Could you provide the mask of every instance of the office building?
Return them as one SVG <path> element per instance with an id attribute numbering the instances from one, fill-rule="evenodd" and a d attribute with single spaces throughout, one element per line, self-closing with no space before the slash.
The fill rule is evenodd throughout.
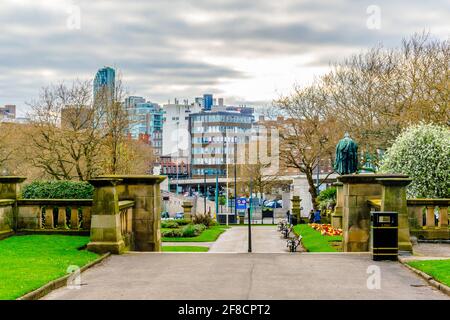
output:
<path id="1" fill-rule="evenodd" d="M 192 113 L 196 113 L 201 111 L 201 106 L 195 103 L 190 105 L 186 99 L 182 104 L 175 100 L 175 103 L 163 105 L 164 116 L 163 125 L 163 150 L 162 154 L 165 156 L 171 156 L 173 160 L 178 157 L 190 157 L 189 125 L 189 115 Z"/>
<path id="2" fill-rule="evenodd" d="M 191 114 L 189 117 L 189 128 L 191 139 L 191 174 L 193 177 L 206 175 L 213 176 L 217 175 L 226 177 L 228 165 L 239 161 L 242 150 L 249 141 L 254 120 L 253 112 L 253 108 L 221 107 L 216 107 L 211 111 L 205 110 L 201 112 Z"/>

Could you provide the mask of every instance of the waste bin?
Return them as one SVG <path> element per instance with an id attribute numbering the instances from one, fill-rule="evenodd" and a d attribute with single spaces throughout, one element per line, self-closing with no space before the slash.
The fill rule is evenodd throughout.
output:
<path id="1" fill-rule="evenodd" d="M 371 237 L 372 259 L 376 261 L 383 260 L 398 260 L 398 212 L 378 212 L 376 211 L 371 213 Z"/>

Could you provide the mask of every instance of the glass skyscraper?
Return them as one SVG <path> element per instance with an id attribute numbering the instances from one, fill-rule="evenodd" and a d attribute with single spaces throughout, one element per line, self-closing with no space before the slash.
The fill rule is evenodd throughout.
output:
<path id="1" fill-rule="evenodd" d="M 94 85 L 94 98 L 103 90 L 105 90 L 107 95 L 109 95 L 109 100 L 111 101 L 113 97 L 114 93 L 115 83 L 115 71 L 113 68 L 109 67 L 105 67 L 103 68 L 98 70 L 95 77 L 93 87 Z"/>

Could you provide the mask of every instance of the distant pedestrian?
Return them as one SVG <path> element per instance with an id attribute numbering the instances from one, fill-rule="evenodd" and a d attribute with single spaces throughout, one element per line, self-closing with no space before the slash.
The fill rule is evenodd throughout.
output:
<path id="1" fill-rule="evenodd" d="M 309 217 L 309 222 L 312 223 L 314 222 L 314 211 L 312 210 L 310 210 Z"/>
<path id="2" fill-rule="evenodd" d="M 321 221 L 321 216 L 320 212 L 321 214 L 320 210 L 317 210 L 314 214 L 314 223 L 320 223 Z"/>

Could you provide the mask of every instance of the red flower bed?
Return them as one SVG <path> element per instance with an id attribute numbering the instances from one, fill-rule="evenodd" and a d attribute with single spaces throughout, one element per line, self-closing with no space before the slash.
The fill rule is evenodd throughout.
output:
<path id="1" fill-rule="evenodd" d="M 318 231 L 323 235 L 332 236 L 337 236 L 342 235 L 342 229 L 334 228 L 329 224 L 323 224 L 311 223 L 313 224 L 309 224 L 312 228 Z"/>

